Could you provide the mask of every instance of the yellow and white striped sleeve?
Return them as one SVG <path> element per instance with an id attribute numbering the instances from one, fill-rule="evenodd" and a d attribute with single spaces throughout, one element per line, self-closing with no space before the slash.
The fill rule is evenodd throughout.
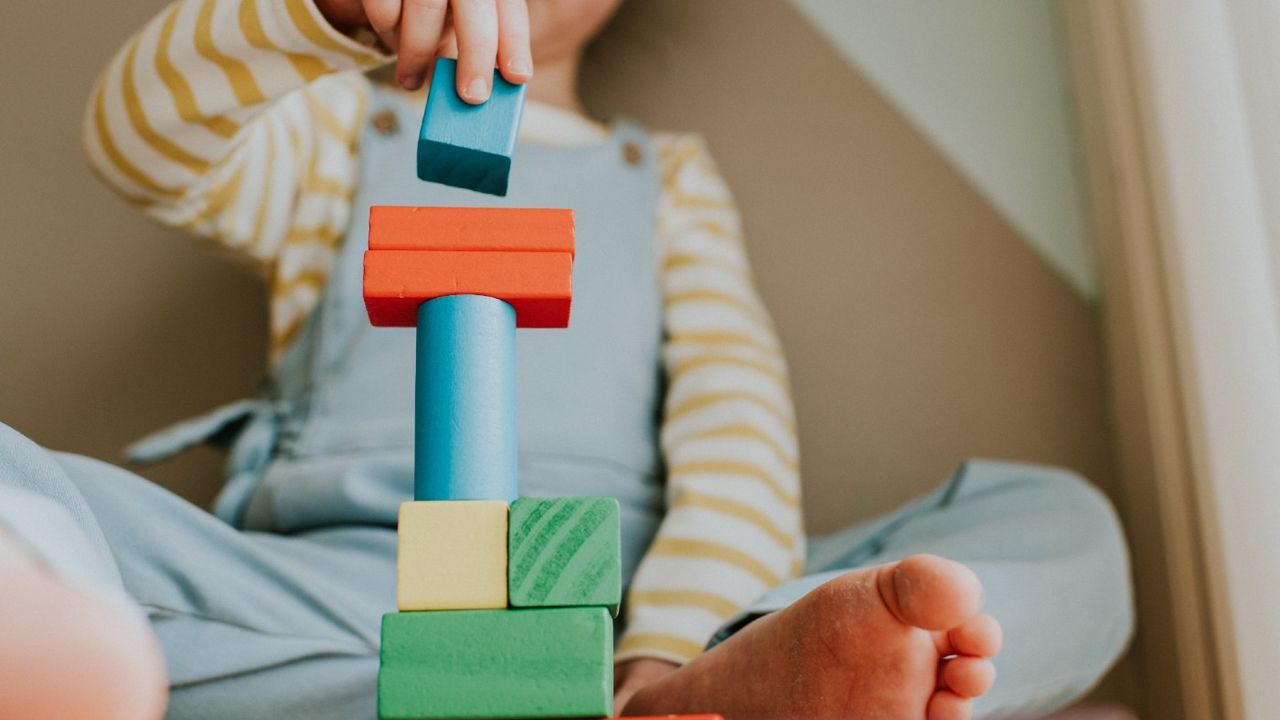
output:
<path id="1" fill-rule="evenodd" d="M 639 565 L 628 596 L 627 628 L 618 648 L 617 661 L 649 656 L 683 663 L 697 656 L 720 624 L 772 588 L 799 574 L 803 568 L 804 536 L 800 505 L 797 441 L 784 357 L 770 318 L 755 289 L 732 199 L 700 137 L 676 134 L 656 138 L 664 177 L 659 219 L 666 336 L 664 358 L 668 381 L 660 440 L 667 468 L 667 512 L 651 547 Z"/>
<path id="2" fill-rule="evenodd" d="M 168 6 L 125 44 L 98 79 L 88 105 L 82 132 L 88 163 L 106 183 L 158 222 L 189 230 L 251 260 L 267 274 L 271 285 L 272 347 L 278 354 L 315 305 L 339 240 L 347 225 L 357 176 L 356 143 L 369 93 L 368 82 L 359 71 L 387 62 L 389 58 L 336 32 L 309 0 L 181 0 Z"/>

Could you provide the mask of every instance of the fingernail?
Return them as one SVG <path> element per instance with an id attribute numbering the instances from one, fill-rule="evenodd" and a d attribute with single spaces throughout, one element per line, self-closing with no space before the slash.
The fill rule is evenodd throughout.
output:
<path id="1" fill-rule="evenodd" d="M 532 67 L 530 62 L 525 59 L 515 59 L 508 62 L 507 67 L 508 71 L 518 75 L 527 76 L 532 74 Z"/>
<path id="2" fill-rule="evenodd" d="M 486 100 L 489 93 L 489 83 L 487 79 L 479 75 L 471 81 L 466 87 L 466 99 L 476 102 Z"/>

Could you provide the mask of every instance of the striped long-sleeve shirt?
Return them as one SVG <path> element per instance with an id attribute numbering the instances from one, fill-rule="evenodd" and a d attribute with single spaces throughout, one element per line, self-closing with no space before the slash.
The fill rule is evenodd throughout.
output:
<path id="1" fill-rule="evenodd" d="M 372 87 L 364 72 L 392 59 L 333 30 L 310 0 L 181 0 L 170 5 L 124 45 L 99 78 L 87 107 L 83 138 L 90 165 L 113 188 L 155 220 L 186 229 L 244 258 L 261 271 L 269 285 L 272 362 L 280 357 L 315 306 L 349 222 L 358 170 L 358 141 Z M 655 137 L 662 173 L 658 228 L 666 337 L 663 352 L 668 380 L 660 439 L 667 468 L 667 512 L 651 547 L 639 566 L 628 597 L 627 629 L 616 659 L 646 656 L 682 662 L 696 656 L 719 624 L 763 593 L 799 573 L 804 554 L 794 417 L 780 344 L 753 283 L 733 202 L 703 143 L 697 136 L 668 134 Z"/>

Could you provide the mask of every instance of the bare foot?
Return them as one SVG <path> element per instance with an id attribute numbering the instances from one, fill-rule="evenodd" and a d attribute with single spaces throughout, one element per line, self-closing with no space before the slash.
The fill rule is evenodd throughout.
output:
<path id="1" fill-rule="evenodd" d="M 989 691 L 996 673 L 990 660 L 1000 648 L 1002 630 L 992 617 L 978 614 L 983 592 L 976 576 L 963 565 L 930 555 L 915 555 L 897 563 L 851 572 L 822 585 L 786 609 L 757 620 L 729 640 L 637 693 L 624 709 L 626 715 L 656 715 L 685 712 L 719 712 L 730 720 L 823 720 L 967 720 L 971 714 L 971 699 Z"/>
<path id="2" fill-rule="evenodd" d="M 157 645 L 145 623 L 103 600 L 63 584 L 35 562 L 17 542 L 0 531 L 0 665 L 0 720 L 38 719 L 47 720 L 154 720 L 163 714 L 167 689 L 166 675 Z"/>

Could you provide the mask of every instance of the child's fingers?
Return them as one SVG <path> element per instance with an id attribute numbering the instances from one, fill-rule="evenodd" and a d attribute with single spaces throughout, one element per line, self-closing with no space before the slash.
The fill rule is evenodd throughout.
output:
<path id="1" fill-rule="evenodd" d="M 364 0 L 364 12 L 370 26 L 382 41 L 391 51 L 396 52 L 399 47 L 398 33 L 401 15 L 401 0 Z"/>
<path id="2" fill-rule="evenodd" d="M 474 105 L 489 99 L 498 46 L 498 15 L 495 0 L 453 0 L 453 23 L 458 45 L 457 91 L 464 100 Z"/>
<path id="3" fill-rule="evenodd" d="M 525 0 L 497 0 L 498 28 L 498 66 L 503 76 L 507 81 L 517 84 L 528 81 L 532 77 L 533 68 L 530 44 L 530 34 L 528 8 Z"/>
<path id="4" fill-rule="evenodd" d="M 444 57 L 456 59 L 458 52 L 456 38 L 452 22 L 447 17 L 441 40 L 436 50 L 435 56 L 438 58 Z M 431 83 L 436 66 L 433 62 L 428 64 L 426 73 L 424 77 L 424 83 Z"/>
<path id="5" fill-rule="evenodd" d="M 396 73 L 397 83 L 409 90 L 415 90 L 422 86 L 427 71 L 435 57 L 442 35 L 448 10 L 448 0 L 403 0 L 399 36 L 400 47 Z"/>

